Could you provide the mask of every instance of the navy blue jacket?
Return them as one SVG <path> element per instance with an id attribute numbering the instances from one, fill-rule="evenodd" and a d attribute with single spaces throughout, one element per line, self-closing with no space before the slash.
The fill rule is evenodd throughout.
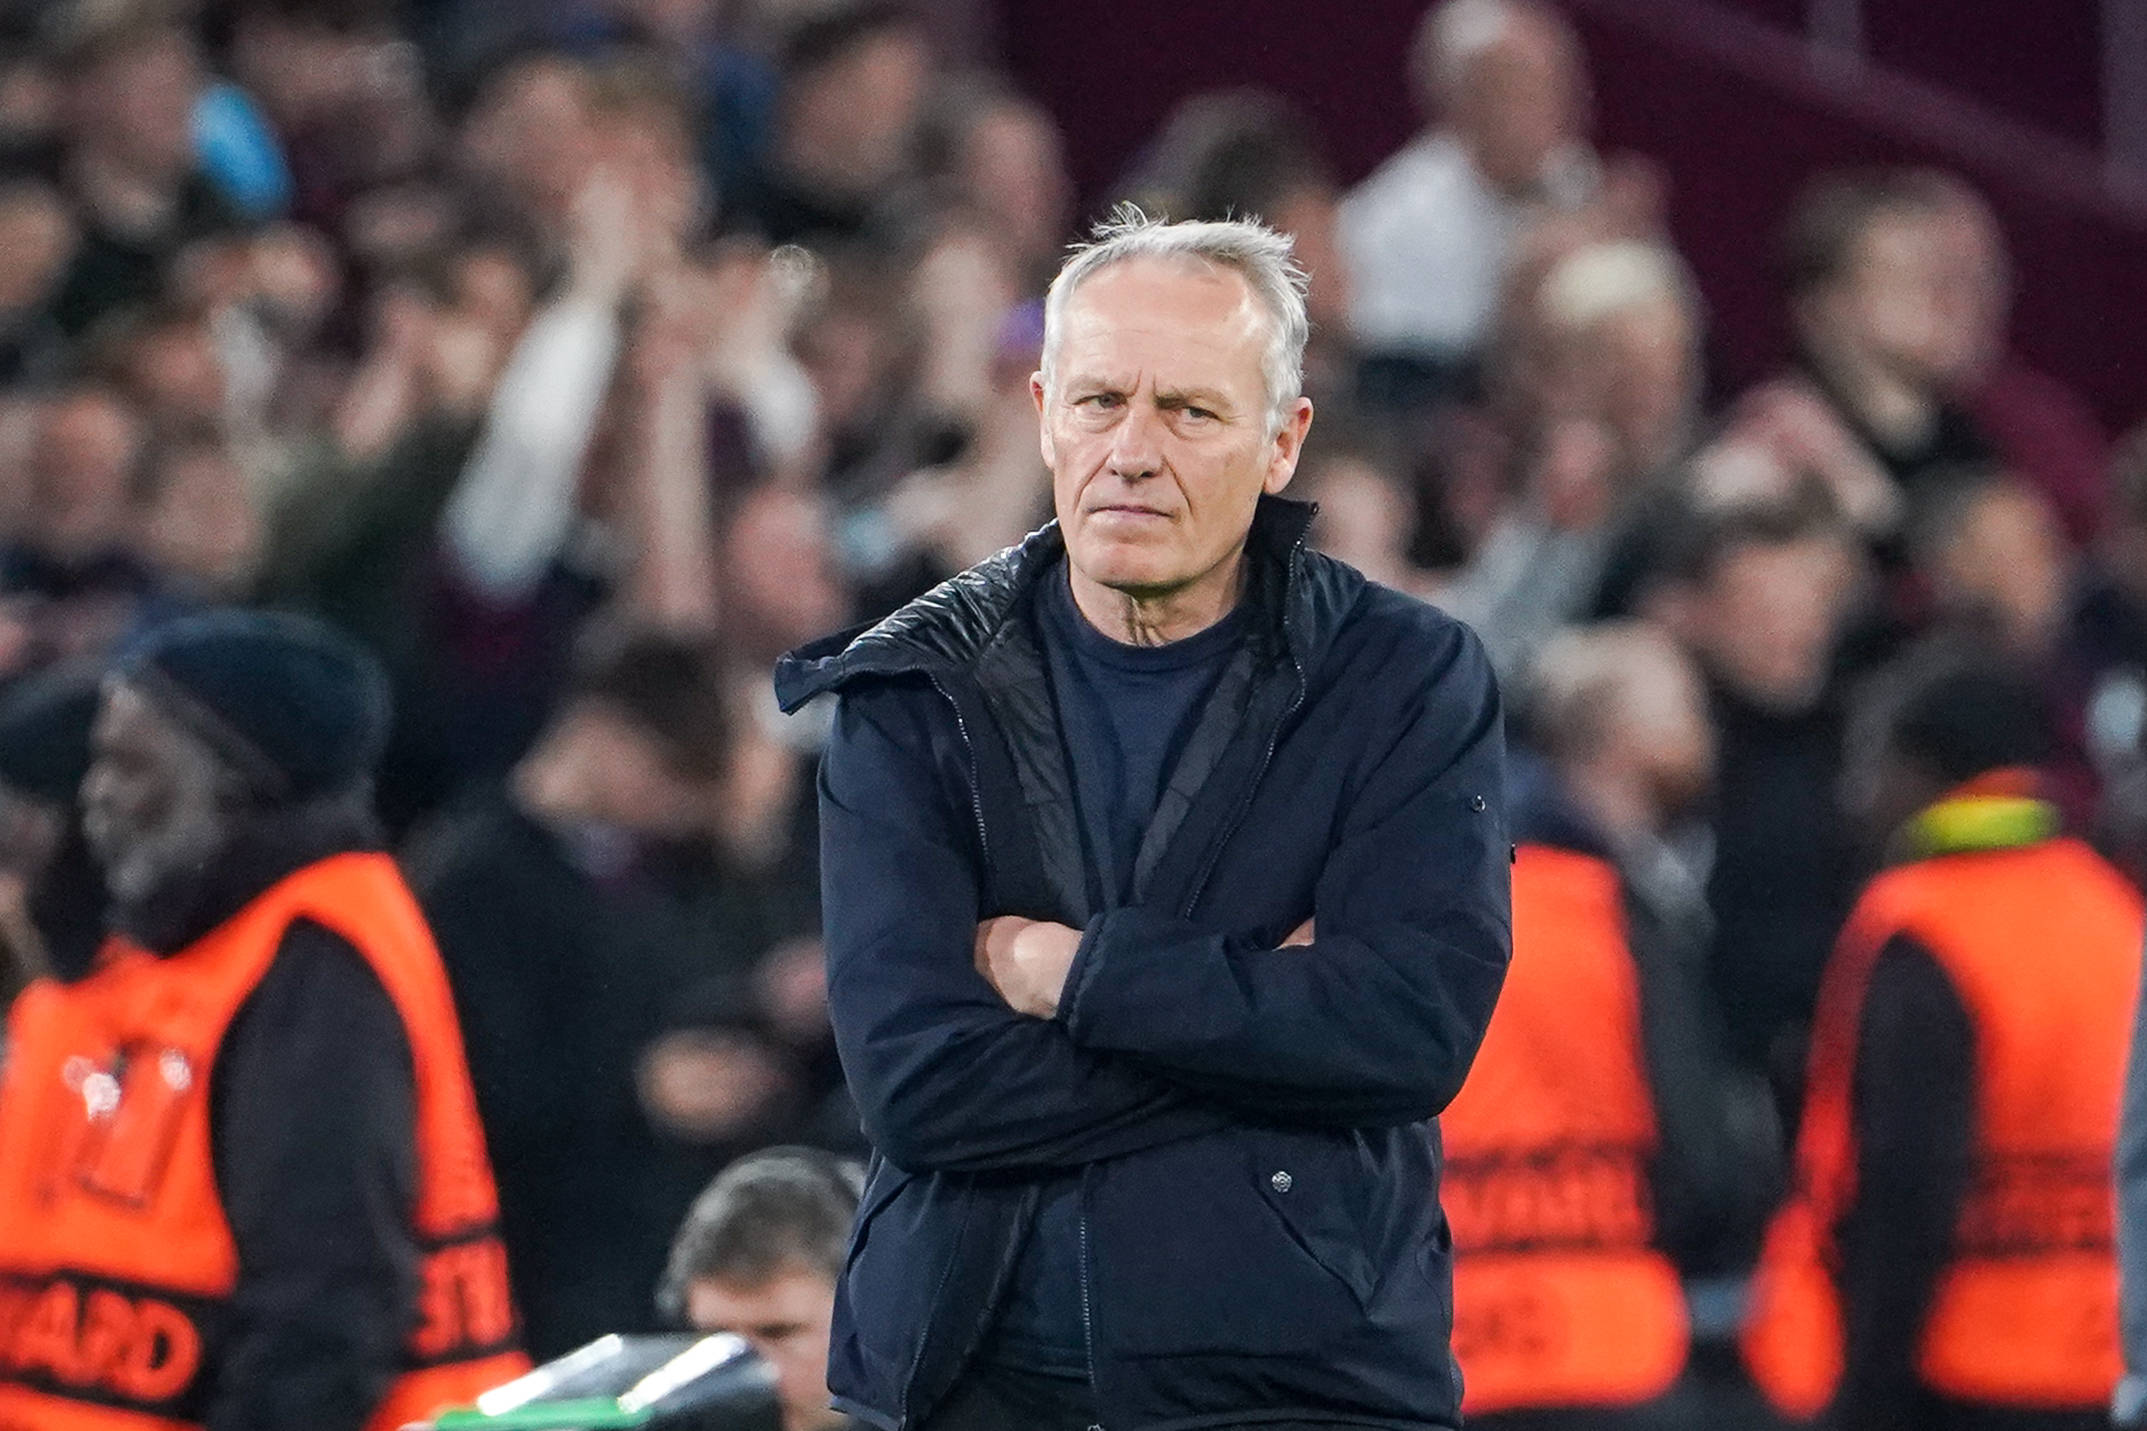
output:
<path id="1" fill-rule="evenodd" d="M 955 1382 L 989 1327 L 1032 1217 L 1039 1173 L 1080 1169 L 1084 1318 L 1100 1422 L 1112 1431 L 1164 1431 L 1294 1415 L 1372 1427 L 1457 1426 L 1460 1382 L 1451 1357 L 1451 1241 L 1436 1198 L 1440 1154 L 1434 1117 L 1459 1089 L 1490 1017 L 1511 948 L 1501 720 L 1495 681 L 1477 638 L 1459 623 L 1305 548 L 1307 506 L 1263 498 L 1249 546 L 1249 633 L 1188 740 L 1139 856 L 1132 904 L 1091 911 L 1072 791 L 1031 613 L 1033 586 L 1064 554 L 1055 528 L 957 577 L 859 636 L 831 638 L 785 658 L 776 679 L 785 706 L 842 691 L 821 788 L 830 1003 L 842 1057 L 877 1158 L 839 1286 L 829 1380 L 840 1407 L 882 1428 L 915 1427 Z M 1009 912 L 1086 930 L 1055 1020 L 1015 1015 L 972 966 L 975 924 Z M 1318 918 L 1311 947 L 1274 947 L 1309 914 Z"/>

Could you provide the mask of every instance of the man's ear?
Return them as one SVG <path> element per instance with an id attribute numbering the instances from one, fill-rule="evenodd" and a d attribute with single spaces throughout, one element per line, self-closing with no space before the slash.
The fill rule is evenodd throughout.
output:
<path id="1" fill-rule="evenodd" d="M 1038 413 L 1040 449 L 1045 466 L 1055 468 L 1054 446 L 1047 411 L 1047 392 L 1043 374 L 1039 371 L 1032 374 L 1029 384 L 1033 402 Z"/>
<path id="2" fill-rule="evenodd" d="M 1293 478 L 1314 413 L 1313 403 L 1308 397 L 1299 396 L 1273 439 L 1263 490 L 1271 495 L 1280 493 Z"/>

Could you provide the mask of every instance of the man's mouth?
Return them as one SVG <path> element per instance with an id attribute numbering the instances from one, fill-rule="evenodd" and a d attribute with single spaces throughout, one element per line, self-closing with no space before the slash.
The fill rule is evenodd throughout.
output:
<path id="1" fill-rule="evenodd" d="M 1089 510 L 1089 515 L 1122 518 L 1147 518 L 1161 520 L 1169 520 L 1169 514 L 1158 509 L 1138 504 L 1126 503 L 1100 505 Z"/>

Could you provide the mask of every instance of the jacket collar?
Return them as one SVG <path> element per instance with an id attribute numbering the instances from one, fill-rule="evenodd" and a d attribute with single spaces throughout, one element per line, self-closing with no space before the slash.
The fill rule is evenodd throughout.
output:
<path id="1" fill-rule="evenodd" d="M 775 668 L 775 692 L 785 712 L 862 677 L 947 673 L 969 669 L 1027 599 L 1039 578 L 1063 557 L 1065 543 L 1055 520 L 1013 547 L 953 577 L 876 624 L 820 639 L 784 656 Z M 1364 579 L 1348 567 L 1307 549 L 1304 539 L 1317 508 L 1312 504 L 1263 494 L 1259 501 L 1245 551 L 1250 564 L 1246 594 L 1263 616 L 1258 628 L 1277 640 L 1303 675 L 1333 636 L 1362 587 Z"/>

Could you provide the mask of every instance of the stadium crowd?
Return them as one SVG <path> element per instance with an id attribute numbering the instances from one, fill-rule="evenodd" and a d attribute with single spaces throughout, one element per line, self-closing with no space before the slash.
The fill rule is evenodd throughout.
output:
<path id="1" fill-rule="evenodd" d="M 867 1154 L 828 1028 L 813 773 L 827 711 L 777 712 L 767 673 L 785 649 L 886 612 L 1050 517 L 1032 398 L 1045 285 L 1082 222 L 1054 120 L 969 51 L 960 4 L 576 0 L 529 6 L 348 0 L 70 0 L 0 10 L 0 689 L 96 666 L 176 616 L 236 604 L 312 613 L 373 652 L 394 692 L 377 808 L 444 955 L 495 1172 L 510 1272 L 532 1355 L 655 1323 L 674 1232 L 719 1169 L 770 1144 Z M 1767 1223 L 1790 1185 L 1824 974 L 1847 916 L 1901 828 L 1903 767 L 1949 776 L 1924 793 L 2033 765 L 2032 792 L 2135 882 L 2147 879 L 2147 431 L 2114 441 L 2076 396 L 2008 350 L 2013 274 L 1992 210 L 1956 176 L 1918 169 L 1815 174 L 1770 253 L 1797 353 L 1772 381 L 1735 393 L 1712 381 L 1705 306 L 1664 224 L 1678 157 L 1601 154 L 1586 128 L 1586 57 L 1555 11 L 1529 0 L 1446 0 L 1406 57 L 1426 127 L 1365 180 L 1345 188 L 1309 119 L 1277 96 L 1241 89 L 1185 99 L 1110 196 L 1177 219 L 1257 215 L 1294 238 L 1314 320 L 1305 381 L 1318 413 L 1292 493 L 1318 502 L 1317 545 L 1474 625 L 1505 682 L 1517 806 L 1604 858 L 1623 884 L 1645 1033 L 1655 1231 L 1689 1297 L 1700 1400 L 1656 1424 L 1768 1424 L 1729 1351 Z M 96 919 L 46 875 L 65 863 L 72 793 L 32 759 L 0 757 L 0 994 L 88 967 Z M 1962 1197 L 1959 1146 L 1902 1135 L 1932 1166 L 1894 1177 L 1892 1208 L 1863 1203 L 1862 1280 L 1930 1295 Z M 1957 1112 L 1942 1082 L 1966 1015 L 1907 974 L 1891 980 L 1895 1057 L 1862 1065 L 1859 1114 L 1911 1131 Z M 1839 1424 L 1904 1427 L 1920 1387 L 1914 1335 L 1852 1324 Z M 848 1217 L 847 1172 L 798 1153 L 778 1175 Z M 1458 1354 L 1514 1334 L 1470 1308 L 1465 1226 Z M 840 1270 L 823 1228 L 796 1261 L 824 1280 Z M 1456 1162 L 1502 1115 L 1468 1108 Z M 666 1311 L 704 1301 L 673 1262 Z"/>

